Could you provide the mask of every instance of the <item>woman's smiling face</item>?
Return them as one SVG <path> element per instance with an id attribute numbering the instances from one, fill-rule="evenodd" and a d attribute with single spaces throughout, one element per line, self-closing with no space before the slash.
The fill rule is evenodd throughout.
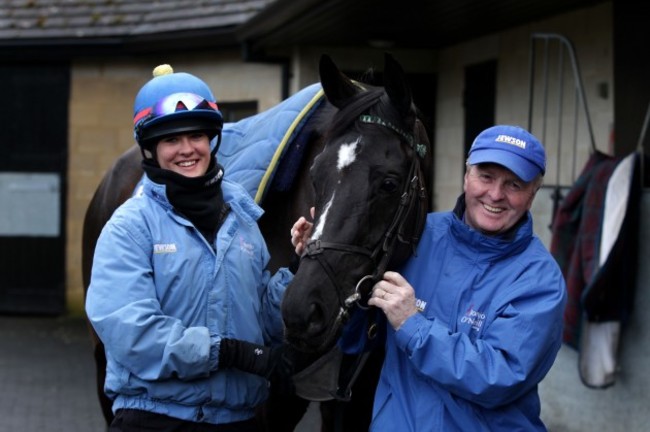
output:
<path id="1" fill-rule="evenodd" d="M 464 187 L 466 207 L 465 214 L 465 220 L 467 224 L 476 230 L 488 235 L 497 235 L 505 232 L 514 226 L 530 208 L 539 185 L 537 179 L 527 183 L 520 179 L 508 169 L 498 164 L 487 163 L 469 166 L 464 177 Z"/>
<path id="2" fill-rule="evenodd" d="M 211 156 L 210 141 L 208 135 L 203 132 L 190 132 L 166 137 L 160 140 L 156 147 L 157 160 L 161 168 L 166 169 L 187 177 L 198 177 L 204 175 L 207 171 L 209 167 Z"/>

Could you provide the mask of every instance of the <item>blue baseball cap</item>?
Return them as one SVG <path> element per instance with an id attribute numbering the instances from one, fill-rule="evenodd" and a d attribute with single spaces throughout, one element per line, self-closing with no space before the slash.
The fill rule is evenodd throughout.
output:
<path id="1" fill-rule="evenodd" d="M 545 175 L 546 157 L 544 148 L 537 138 L 521 127 L 506 125 L 498 125 L 489 128 L 480 133 L 475 139 L 469 151 L 468 160 L 470 165 L 485 163 L 495 163 L 503 166 L 511 171 L 525 182 L 531 182 L 538 174 Z"/>

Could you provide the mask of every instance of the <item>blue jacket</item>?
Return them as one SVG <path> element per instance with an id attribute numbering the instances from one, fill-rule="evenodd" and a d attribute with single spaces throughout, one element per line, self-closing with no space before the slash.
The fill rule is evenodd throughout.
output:
<path id="1" fill-rule="evenodd" d="M 562 341 L 562 316 L 566 298 L 565 283 L 557 264 L 538 238 L 533 235 L 530 213 L 511 239 L 488 237 L 472 229 L 452 212 L 430 214 L 415 257 L 410 259 L 401 272 L 414 288 L 419 312 L 411 317 L 396 331 L 388 328 L 385 361 L 376 393 L 371 431 L 505 431 L 540 431 L 546 429 L 540 419 L 540 402 L 536 388 L 552 366 Z"/>
<path id="2" fill-rule="evenodd" d="M 143 409 L 192 421 L 216 423 L 235 422 L 253 417 L 255 407 L 267 398 L 267 382 L 262 378 L 232 369 L 219 370 L 218 359 L 221 338 L 230 337 L 266 345 L 281 342 L 283 327 L 279 308 L 283 292 L 293 275 L 286 269 L 282 269 L 272 277 L 266 269 L 269 254 L 256 222 L 263 212 L 243 188 L 226 180 L 222 184 L 224 199 L 232 208 L 216 237 L 214 249 L 190 222 L 173 211 L 166 198 L 164 186 L 153 183 L 145 176 L 141 191 L 118 208 L 101 233 L 96 248 L 92 275 L 86 303 L 88 317 L 106 347 L 107 369 L 105 392 L 114 400 L 113 409 L 128 408 Z"/>

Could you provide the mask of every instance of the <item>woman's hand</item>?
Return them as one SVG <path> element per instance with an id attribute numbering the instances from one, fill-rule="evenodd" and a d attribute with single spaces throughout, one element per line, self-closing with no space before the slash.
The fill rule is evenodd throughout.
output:
<path id="1" fill-rule="evenodd" d="M 313 222 L 307 221 L 305 217 L 300 217 L 294 224 L 291 230 L 291 242 L 295 249 L 295 253 L 300 256 L 302 255 L 307 244 L 311 236 L 313 228 Z M 313 220 L 315 212 L 315 208 L 311 207 L 310 211 L 311 219 Z"/>

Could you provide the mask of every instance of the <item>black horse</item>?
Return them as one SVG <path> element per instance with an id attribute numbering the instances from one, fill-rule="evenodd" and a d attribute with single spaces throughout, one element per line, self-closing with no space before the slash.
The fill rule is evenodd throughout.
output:
<path id="1" fill-rule="evenodd" d="M 391 57 L 386 56 L 384 88 L 360 85 L 341 74 L 331 62 L 321 60 L 321 81 L 327 98 L 337 109 L 325 138 L 325 146 L 313 163 L 310 171 L 314 192 L 315 217 L 312 238 L 307 246 L 298 271 L 284 296 L 282 309 L 288 343 L 304 351 L 323 353 L 333 347 L 353 310 L 360 307 L 371 338 L 374 331 L 373 311 L 364 312 L 364 306 L 373 284 L 380 279 L 385 270 L 395 268 L 410 256 L 418 242 L 428 208 L 424 174 L 430 172 L 429 145 L 423 126 L 417 117 L 410 90 L 401 68 Z M 364 383 L 366 392 L 360 399 L 370 404 L 365 409 L 355 413 L 344 408 L 339 430 L 367 430 L 374 386 Z M 342 363 L 353 370 L 341 371 L 336 396 L 344 399 L 349 396 L 349 381 L 357 376 L 355 368 L 363 366 L 366 359 L 360 356 Z M 379 354 L 371 353 L 370 373 L 375 379 L 381 363 Z"/>
<path id="2" fill-rule="evenodd" d="M 385 87 L 375 87 L 355 82 L 343 75 L 329 57 L 323 56 L 320 63 L 321 82 L 327 101 L 319 105 L 300 131 L 301 141 L 305 148 L 295 182 L 289 190 L 268 190 L 261 204 L 266 212 L 259 222 L 272 256 L 271 270 L 289 263 L 293 253 L 288 234 L 293 223 L 299 216 L 307 215 L 310 207 L 316 206 L 316 234 L 285 297 L 282 307 L 288 342 L 303 351 L 324 355 L 333 345 L 357 299 L 362 304 L 374 280 L 386 269 L 395 266 L 408 257 L 417 242 L 427 208 L 424 174 L 430 173 L 430 151 L 424 128 L 417 118 L 410 91 L 401 66 L 387 54 L 384 74 Z M 123 154 L 105 175 L 87 209 L 83 231 L 83 277 L 85 289 L 89 286 L 95 244 L 102 228 L 117 207 L 131 195 L 142 175 L 140 150 L 135 145 Z M 333 400 L 321 403 L 323 430 L 368 430 L 374 390 L 383 355 L 379 350 L 371 355 L 364 368 L 354 372 L 353 397 L 348 401 Z M 266 407 L 260 411 L 269 431 L 292 430 L 306 411 L 309 401 L 299 398 L 276 400 L 272 394 Z M 90 327 L 95 349 L 98 396 L 107 423 L 112 419 L 111 404 L 103 392 L 106 362 L 102 343 Z"/>

